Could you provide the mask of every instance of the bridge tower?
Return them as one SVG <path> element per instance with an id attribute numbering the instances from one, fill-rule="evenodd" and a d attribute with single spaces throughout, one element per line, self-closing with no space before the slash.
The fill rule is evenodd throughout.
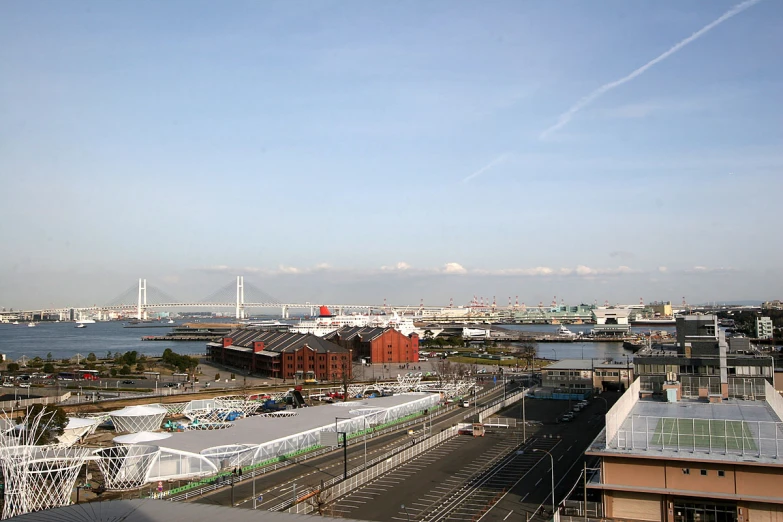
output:
<path id="1" fill-rule="evenodd" d="M 281 308 L 281 318 L 284 319 L 289 319 L 289 307 L 285 305 L 284 304 Z M 313 314 L 313 308 L 311 305 L 311 317 Z"/>
<path id="2" fill-rule="evenodd" d="M 138 291 L 137 312 L 137 320 L 146 320 L 147 316 L 147 312 L 146 308 L 147 302 L 147 288 L 146 279 L 139 279 Z"/>
<path id="3" fill-rule="evenodd" d="M 236 319 L 245 319 L 244 296 L 244 280 L 243 276 L 237 276 L 236 297 L 236 306 L 235 315 Z"/>

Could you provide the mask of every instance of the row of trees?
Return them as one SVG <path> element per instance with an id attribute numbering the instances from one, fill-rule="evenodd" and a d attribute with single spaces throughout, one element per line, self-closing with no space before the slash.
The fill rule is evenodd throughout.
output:
<path id="1" fill-rule="evenodd" d="M 172 350 L 167 348 L 163 353 L 161 360 L 163 363 L 175 368 L 180 372 L 183 373 L 194 370 L 199 365 L 199 359 L 196 357 L 192 357 L 185 355 L 178 354 Z"/>

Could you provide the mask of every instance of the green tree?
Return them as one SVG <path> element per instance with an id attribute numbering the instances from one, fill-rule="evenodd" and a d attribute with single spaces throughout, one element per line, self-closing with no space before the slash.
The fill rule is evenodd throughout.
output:
<path id="1" fill-rule="evenodd" d="M 131 373 L 131 369 L 129 365 L 125 364 L 126 365 L 123 365 L 119 371 L 120 374 L 123 375 L 128 375 Z"/>
<path id="2" fill-rule="evenodd" d="M 138 362 L 136 366 L 136 372 L 143 372 L 145 371 L 145 367 L 143 363 L 142 362 Z"/>
<path id="3" fill-rule="evenodd" d="M 38 368 L 42 366 L 43 366 L 44 363 L 42 358 L 37 356 L 30 361 L 29 365 L 34 368 Z"/>
<path id="4" fill-rule="evenodd" d="M 106 359 L 109 360 L 113 359 L 112 353 L 111 351 L 107 351 L 106 355 Z"/>
<path id="5" fill-rule="evenodd" d="M 118 371 L 116 368 L 112 367 L 110 370 L 110 374 L 112 377 L 116 377 L 118 375 Z"/>
<path id="6" fill-rule="evenodd" d="M 220 379 L 220 375 L 221 374 L 217 373 L 215 375 L 215 381 L 219 381 Z"/>
<path id="7" fill-rule="evenodd" d="M 53 363 L 49 362 L 48 362 L 43 365 L 43 371 L 46 373 L 53 373 L 55 372 L 55 368 Z"/>
<path id="8" fill-rule="evenodd" d="M 34 435 L 34 443 L 37 445 L 45 445 L 55 441 L 56 437 L 62 434 L 68 421 L 65 411 L 60 407 L 52 405 L 33 404 L 28 410 L 27 414 L 22 422 L 28 429 L 32 428 L 33 421 L 43 410 L 41 420 Z"/>
<path id="9" fill-rule="evenodd" d="M 87 357 L 87 361 L 93 362 L 97 361 L 97 358 L 95 354 L 96 353 L 90 352 Z"/>
<path id="10" fill-rule="evenodd" d="M 9 363 L 7 366 L 8 371 L 11 372 L 18 372 L 20 368 L 19 364 L 17 363 Z"/>
<path id="11" fill-rule="evenodd" d="M 136 350 L 132 351 L 128 351 L 123 354 L 122 358 L 122 362 L 127 365 L 132 365 L 136 364 L 138 358 L 138 354 Z"/>
<path id="12" fill-rule="evenodd" d="M 50 351 L 49 353 L 47 353 L 46 359 L 48 362 L 52 362 L 53 360 L 53 355 Z"/>

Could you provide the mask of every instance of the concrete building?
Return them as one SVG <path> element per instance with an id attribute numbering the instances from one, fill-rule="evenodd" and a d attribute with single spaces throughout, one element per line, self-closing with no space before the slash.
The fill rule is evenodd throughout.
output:
<path id="1" fill-rule="evenodd" d="M 595 335 L 606 336 L 622 336 L 627 335 L 630 331 L 631 326 L 629 322 L 629 317 L 632 310 L 628 308 L 597 308 L 592 311 L 596 326 L 591 330 Z"/>
<path id="2" fill-rule="evenodd" d="M 621 362 L 610 362 L 580 359 L 564 359 L 542 368 L 542 378 L 541 389 L 536 392 L 536 396 L 540 398 L 571 399 L 588 397 L 601 390 L 624 391 L 633 381 L 633 367 L 629 361 Z"/>
<path id="3" fill-rule="evenodd" d="M 345 371 L 350 378 L 352 372 L 351 355 L 349 350 L 315 335 L 250 329 L 238 329 L 227 334 L 221 341 L 207 344 L 208 358 L 217 363 L 273 378 L 327 381 L 340 381 Z"/>
<path id="4" fill-rule="evenodd" d="M 415 363 L 419 361 L 419 339 L 416 333 L 407 336 L 392 328 L 358 327 L 345 327 L 323 338 L 352 351 L 353 361 L 363 360 L 372 363 Z"/>
<path id="5" fill-rule="evenodd" d="M 752 348 L 749 343 L 739 340 L 727 343 L 723 332 L 718 328 L 717 317 L 712 315 L 691 315 L 677 317 L 676 344 L 657 346 L 640 350 L 634 357 L 635 375 L 639 376 L 642 396 L 665 394 L 664 385 L 667 381 L 677 381 L 681 383 L 683 397 L 692 398 L 713 395 L 726 399 L 732 397 L 749 397 L 762 394 L 766 381 L 774 386 L 774 366 L 772 358 Z"/>
<path id="6" fill-rule="evenodd" d="M 587 487 L 601 495 L 604 519 L 613 520 L 658 522 L 767 522 L 783 520 L 783 496 L 780 492 L 783 470 L 783 398 L 767 383 L 757 400 L 680 400 L 676 398 L 679 382 L 669 382 L 674 392 L 668 398 L 673 402 L 641 398 L 638 379 L 606 415 L 606 427 L 586 451 L 586 456 L 598 458 L 598 466 L 589 471 Z"/>
<path id="7" fill-rule="evenodd" d="M 773 338 L 773 325 L 771 317 L 757 317 L 755 321 L 755 335 L 757 339 L 769 339 Z"/>

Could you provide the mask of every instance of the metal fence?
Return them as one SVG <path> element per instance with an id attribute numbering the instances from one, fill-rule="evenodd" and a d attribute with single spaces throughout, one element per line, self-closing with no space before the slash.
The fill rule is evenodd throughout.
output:
<path id="1" fill-rule="evenodd" d="M 783 452 L 783 423 L 777 422 L 712 419 L 681 418 L 631 415 L 617 433 L 617 437 L 608 444 L 611 449 L 642 450 L 650 450 L 747 456 L 778 458 Z"/>
<path id="2" fill-rule="evenodd" d="M 67 401 L 71 396 L 71 392 L 66 392 L 65 394 L 58 396 L 48 396 L 36 398 L 24 399 L 20 398 L 16 400 L 6 401 L 0 402 L 0 410 L 5 411 L 12 411 L 15 409 L 25 408 L 37 404 L 41 404 L 45 405 L 52 404 L 56 404 Z"/>

